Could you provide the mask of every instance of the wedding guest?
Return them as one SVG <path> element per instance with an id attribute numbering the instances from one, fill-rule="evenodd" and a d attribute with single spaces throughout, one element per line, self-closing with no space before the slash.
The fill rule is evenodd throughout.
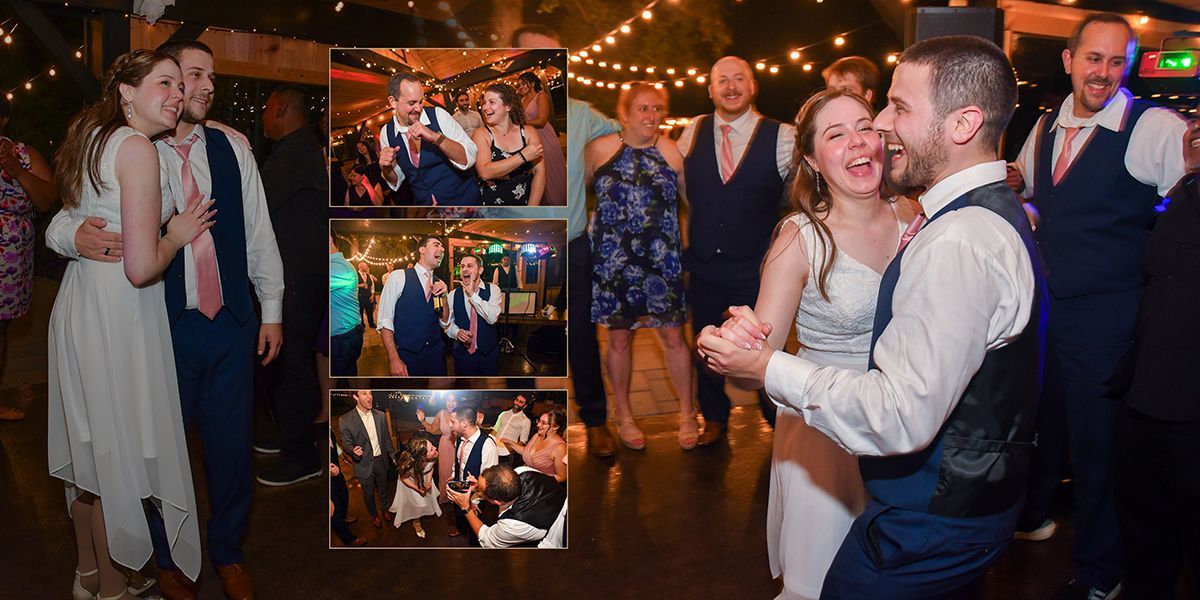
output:
<path id="1" fill-rule="evenodd" d="M 101 99 L 75 115 L 55 156 L 55 180 L 67 213 L 74 218 L 98 217 L 121 236 L 123 252 L 120 263 L 78 259 L 68 265 L 50 316 L 48 388 L 48 464 L 51 475 L 65 482 L 78 554 L 73 596 L 128 598 L 124 575 L 115 565 L 139 570 L 154 551 L 142 498 L 160 498 L 174 560 L 188 580 L 196 581 L 202 560 L 192 476 L 187 451 L 162 275 L 182 247 L 212 227 L 212 201 L 199 198 L 178 215 L 156 149 L 149 139 L 174 129 L 183 107 L 183 76 L 178 63 L 169 55 L 138 49 L 117 58 L 104 73 Z"/>
<path id="2" fill-rule="evenodd" d="M 396 460 L 398 475 L 395 497 L 390 509 L 395 516 L 393 522 L 394 527 L 398 529 L 405 522 L 412 521 L 414 530 L 419 538 L 424 539 L 426 534 L 421 524 L 421 518 L 428 515 L 439 516 L 443 513 L 437 500 L 438 492 L 436 488 L 434 473 L 438 458 L 438 450 L 423 436 L 417 435 L 412 438 Z"/>
<path id="3" fill-rule="evenodd" d="M 469 94 L 465 91 L 460 91 L 455 96 L 455 109 L 453 115 L 454 120 L 459 124 L 467 135 L 471 136 L 475 130 L 484 126 L 484 122 L 480 112 L 471 108 Z"/>
<path id="4" fill-rule="evenodd" d="M 464 482 L 478 479 L 483 470 L 498 464 L 498 453 L 496 444 L 492 437 L 483 433 L 478 425 L 482 418 L 481 412 L 473 404 L 458 404 L 450 414 L 451 431 L 455 434 L 454 463 L 452 481 Z M 468 535 L 468 545 L 477 547 L 481 544 L 477 536 L 477 528 L 470 527 L 467 512 L 461 504 L 455 511 L 455 524 L 458 531 L 466 531 Z M 457 503 L 453 498 L 454 491 L 447 487 L 447 498 Z"/>
<path id="5" fill-rule="evenodd" d="M 551 476 L 561 483 L 565 483 L 568 475 L 565 461 L 567 446 L 564 437 L 567 423 L 565 415 L 562 411 L 555 409 L 541 415 L 538 420 L 536 433 L 527 444 L 505 439 L 504 444 L 521 455 L 525 465 Z"/>
<path id="6" fill-rule="evenodd" d="M 448 294 L 449 316 L 446 322 L 445 333 L 451 339 L 455 376 L 495 376 L 499 374 L 499 338 L 496 331 L 495 323 L 501 312 L 502 293 L 496 285 L 481 281 L 482 261 L 478 256 L 470 254 L 463 256 L 460 264 L 461 284 Z"/>
<path id="7" fill-rule="evenodd" d="M 343 205 L 350 207 L 364 207 L 379 206 L 383 204 L 384 197 L 381 187 L 377 184 L 370 181 L 368 176 L 369 167 L 362 165 L 355 165 L 348 171 L 348 186 L 343 197 Z"/>
<path id="8" fill-rule="evenodd" d="M 379 496 L 381 508 L 391 506 L 388 477 L 389 470 L 393 465 L 393 453 L 389 428 L 386 417 L 382 411 L 373 408 L 373 393 L 369 390 L 357 390 L 354 394 L 356 407 L 339 418 L 339 433 L 343 450 L 354 464 L 354 474 L 361 483 L 365 505 L 375 527 L 380 529 L 383 521 L 391 521 L 394 517 L 387 507 L 382 509 L 382 520 L 377 513 L 376 492 Z"/>
<path id="9" fill-rule="evenodd" d="M 342 450 L 337 444 L 333 429 L 329 427 L 330 451 L 329 467 L 330 477 L 330 496 L 332 507 L 330 522 L 331 529 L 338 537 L 344 546 L 351 547 L 363 546 L 367 543 L 365 539 L 354 535 L 349 529 L 346 518 L 348 509 L 349 494 L 345 478 L 341 470 L 341 462 Z"/>
<path id="10" fill-rule="evenodd" d="M 471 136 L 477 147 L 488 149 L 477 156 L 476 166 L 483 204 L 488 206 L 519 205 L 537 206 L 541 204 L 546 187 L 546 163 L 542 158 L 544 149 L 537 130 L 526 124 L 520 98 L 512 87 L 502 83 L 488 85 L 484 92 L 482 110 L 486 122 Z"/>
<path id="11" fill-rule="evenodd" d="M 749 64 L 739 57 L 726 56 L 714 63 L 709 76 L 708 90 L 715 111 L 692 120 L 679 139 L 679 147 L 684 154 L 687 196 L 690 206 L 688 226 L 689 245 L 682 260 L 690 276 L 688 292 L 694 331 L 721 323 L 728 306 L 756 304 L 759 270 L 769 245 L 772 230 L 779 219 L 779 209 L 795 148 L 795 127 L 761 116 L 754 108 L 758 87 Z M 703 447 L 724 441 L 731 403 L 725 391 L 725 378 L 708 371 L 701 371 L 697 379 L 697 398 L 704 417 L 704 430 L 697 443 Z M 760 394 L 760 404 L 768 423 L 774 418 L 775 408 Z"/>
<path id="12" fill-rule="evenodd" d="M 1073 579 L 1063 588 L 1061 598 L 1115 598 L 1120 592 L 1122 565 L 1120 532 L 1114 500 L 1114 432 L 1121 409 L 1119 401 L 1105 397 L 1105 385 L 1132 341 L 1141 293 L 1147 240 L 1156 220 L 1155 207 L 1193 166 L 1185 164 L 1183 148 L 1186 124 L 1175 112 L 1136 99 L 1123 86 L 1137 49 L 1136 32 L 1120 14 L 1091 13 L 1077 24 L 1062 55 L 1073 93 L 1034 125 L 1016 162 L 1019 193 L 1031 199 L 1041 218 L 1035 232 L 1046 262 L 1050 302 L 1044 389 L 1038 416 L 1038 436 L 1028 493 L 1017 536 L 1043 539 L 1053 532 L 1052 503 L 1066 460 L 1070 462 L 1076 506 Z"/>
<path id="13" fill-rule="evenodd" d="M 414 75 L 402 73 L 388 79 L 387 100 L 395 115 L 381 130 L 379 138 L 384 146 L 380 152 L 380 166 L 385 180 L 393 191 L 398 190 L 402 182 L 409 180 L 417 205 L 479 205 L 479 192 L 473 172 L 477 151 L 476 145 L 445 109 L 433 106 L 423 109 L 424 87 Z"/>
<path id="14" fill-rule="evenodd" d="M 618 117 L 623 127 L 620 133 L 600 137 L 589 144 L 585 154 L 585 172 L 594 185 L 598 204 L 591 231 L 592 251 L 598 261 L 592 269 L 592 322 L 609 327 L 609 344 L 606 361 L 613 386 L 619 438 L 626 447 L 635 450 L 645 449 L 645 436 L 635 422 L 629 403 L 633 333 L 637 328 L 655 328 L 666 352 L 667 367 L 679 404 L 678 444 L 685 450 L 696 447 L 698 433 L 692 396 L 692 370 L 688 347 L 682 332 L 685 314 L 680 234 L 677 206 L 682 186 L 684 160 L 672 139 L 660 135 L 658 126 L 667 113 L 667 93 L 646 83 L 638 83 L 623 91 L 618 100 Z"/>
<path id="15" fill-rule="evenodd" d="M 525 115 L 525 124 L 537 131 L 542 149 L 542 160 L 545 171 L 545 191 L 542 197 L 542 204 L 550 206 L 565 206 L 567 169 L 559 139 L 552 123 L 554 117 L 553 105 L 547 92 L 543 91 L 542 81 L 534 74 L 528 71 L 519 77 L 516 86 L 516 91 L 520 97 Z"/>
<path id="16" fill-rule="evenodd" d="M 437 485 L 439 492 L 438 503 L 448 502 L 445 496 L 445 484 L 453 475 L 455 454 L 454 452 L 455 440 L 450 421 L 450 414 L 457 408 L 457 401 L 454 394 L 449 394 L 446 399 L 444 407 L 438 411 L 431 422 L 427 421 L 423 408 L 419 407 L 415 411 L 417 418 L 428 433 L 439 436 L 437 451 L 439 456 Z"/>
<path id="17" fill-rule="evenodd" d="M 464 514 L 472 532 L 478 537 L 480 546 L 487 548 L 530 547 L 537 546 L 556 523 L 566 500 L 566 490 L 551 477 L 530 467 L 513 468 L 506 465 L 498 465 L 484 470 L 476 481 L 474 492 L 485 501 L 498 506 L 500 510 L 498 521 L 492 526 L 484 525 L 478 514 L 479 509 L 470 504 L 471 493 L 449 492 L 450 498 Z"/>
<path id="18" fill-rule="evenodd" d="M 435 298 L 442 298 L 448 292 L 446 283 L 436 278 L 434 271 L 441 263 L 444 253 L 442 242 L 435 237 L 424 237 L 418 244 L 418 261 L 412 268 L 392 273 L 380 296 L 377 323 L 388 357 L 390 375 L 400 377 L 443 376 L 447 373 L 444 351 L 443 331 L 449 319 L 449 311 L 445 306 L 440 313 L 435 310 Z"/>
<path id="19" fill-rule="evenodd" d="M 329 283 L 330 361 L 330 374 L 334 377 L 350 377 L 357 376 L 357 362 L 362 353 L 364 331 L 357 289 L 358 283 L 357 273 L 336 244 L 334 238 L 330 236 Z"/>
<path id="20" fill-rule="evenodd" d="M 821 72 L 827 89 L 835 89 L 857 94 L 867 100 L 868 104 L 872 103 L 875 97 L 875 91 L 880 75 L 878 67 L 870 60 L 860 56 L 842 57 Z"/>
<path id="21" fill-rule="evenodd" d="M 502 291 L 506 292 L 514 290 L 519 290 L 523 288 L 523 283 L 517 268 L 513 265 L 511 256 L 507 253 L 501 256 L 500 264 L 493 269 L 491 280 L 493 284 L 499 287 Z"/>
<path id="22" fill-rule="evenodd" d="M 12 321 L 28 313 L 32 295 L 34 234 L 33 213 L 49 211 L 56 202 L 58 194 L 50 167 L 36 148 L 5 136 L 11 116 L 11 103 L 0 95 L 0 254 L 5 257 L 6 268 L 0 271 L 0 374 L 4 368 L 7 346 L 7 331 Z M 0 405 L 0 420 L 21 420 L 26 415 L 18 408 Z"/>
<path id="23" fill-rule="evenodd" d="M 368 140 L 359 140 L 355 145 L 355 154 L 353 166 L 365 168 L 363 172 L 372 186 L 380 187 L 383 183 L 383 177 L 380 168 L 378 154 L 374 143 Z"/>
<path id="24" fill-rule="evenodd" d="M 371 329 L 375 329 L 375 313 L 377 294 L 377 286 L 378 280 L 370 271 L 368 264 L 364 261 L 359 261 L 357 272 L 358 278 L 358 298 L 359 304 L 364 314 L 363 319 Z"/>
<path id="25" fill-rule="evenodd" d="M 493 434 L 500 443 L 498 447 L 500 464 L 512 464 L 514 455 L 508 450 L 507 442 L 525 443 L 529 440 L 531 425 L 529 418 L 524 412 L 528 403 L 525 396 L 519 394 L 514 400 L 511 409 L 502 412 L 497 418 L 492 428 Z"/>
<path id="26" fill-rule="evenodd" d="M 264 469 L 256 479 L 266 486 L 284 486 L 320 476 L 323 472 L 315 442 L 314 421 L 326 399 L 321 399 L 311 346 L 318 334 L 322 314 L 328 307 L 328 283 L 327 258 L 319 253 L 320 240 L 328 236 L 328 175 L 324 169 L 324 153 L 309 117 L 309 97 L 305 91 L 293 85 L 282 85 L 273 90 L 267 100 L 262 117 L 264 135 L 276 142 L 262 168 L 262 179 L 271 221 L 283 261 L 286 294 L 283 301 L 283 337 L 291 342 L 282 346 L 278 360 L 271 372 L 273 408 L 280 439 L 280 459 L 274 466 Z"/>

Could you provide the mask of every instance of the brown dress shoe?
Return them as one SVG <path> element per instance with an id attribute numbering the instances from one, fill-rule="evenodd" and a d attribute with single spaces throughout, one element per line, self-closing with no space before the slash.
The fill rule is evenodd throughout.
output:
<path id="1" fill-rule="evenodd" d="M 614 441 L 606 425 L 600 425 L 587 427 L 587 449 L 590 455 L 599 458 L 612 457 L 616 451 Z"/>
<path id="2" fill-rule="evenodd" d="M 710 446 L 718 443 L 724 440 L 726 432 L 726 424 L 721 422 L 711 421 L 706 421 L 702 432 L 697 441 L 697 445 L 702 446 Z"/>
<path id="3" fill-rule="evenodd" d="M 222 589 L 227 598 L 231 600 L 253 600 L 254 596 L 252 580 L 242 563 L 236 563 L 231 565 L 219 566 L 216 569 L 222 581 Z"/>
<path id="4" fill-rule="evenodd" d="M 372 523 L 375 528 L 382 528 L 382 523 L 381 519 L 377 516 L 376 516 L 372 518 Z"/>
<path id="5" fill-rule="evenodd" d="M 388 522 L 393 522 L 395 519 L 395 513 L 390 511 L 386 510 L 383 513 L 383 521 Z"/>
<path id="6" fill-rule="evenodd" d="M 190 580 L 178 570 L 174 570 L 158 569 L 158 583 L 160 591 L 168 600 L 195 600 L 196 583 Z"/>

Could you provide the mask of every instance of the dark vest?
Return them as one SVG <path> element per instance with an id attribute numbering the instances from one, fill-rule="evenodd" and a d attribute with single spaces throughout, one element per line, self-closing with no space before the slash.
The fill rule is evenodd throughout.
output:
<path id="1" fill-rule="evenodd" d="M 762 116 L 740 163 L 727 183 L 721 181 L 717 150 L 713 143 L 714 116 L 701 117 L 695 131 L 691 150 L 684 160 L 687 195 L 690 207 L 688 258 L 708 262 L 719 248 L 723 256 L 733 260 L 763 258 L 769 246 L 772 231 L 778 220 L 778 207 L 784 183 L 777 169 L 776 147 L 780 125 L 777 121 Z"/>
<path id="2" fill-rule="evenodd" d="M 526 471 L 518 475 L 521 485 L 521 492 L 513 504 L 498 520 L 510 519 L 525 523 L 538 529 L 549 530 L 557 518 L 567 497 L 565 487 L 553 477 L 536 471 Z M 537 546 L 540 540 L 520 544 L 524 546 Z"/>
<path id="3" fill-rule="evenodd" d="M 439 205 L 449 206 L 460 205 L 479 205 L 480 194 L 473 169 L 460 170 L 453 166 L 445 155 L 431 143 L 422 141 L 419 153 L 419 168 L 413 166 L 404 138 L 396 130 L 396 123 L 394 119 L 386 124 L 387 145 L 396 148 L 395 159 L 411 186 L 418 205 L 431 206 L 435 197 Z M 441 132 L 434 107 L 425 108 L 430 123 L 426 126 L 433 132 Z"/>
<path id="4" fill-rule="evenodd" d="M 404 269 L 405 281 L 403 289 L 394 306 L 393 319 L 394 340 L 397 348 L 416 354 L 426 347 L 431 347 L 440 344 L 443 335 L 435 309 L 432 295 L 426 300 L 423 285 L 415 269 Z"/>
<path id="5" fill-rule="evenodd" d="M 495 267 L 496 277 L 496 285 L 505 291 L 519 289 L 517 269 L 515 264 L 510 267 L 508 274 L 499 266 Z"/>
<path id="6" fill-rule="evenodd" d="M 860 470 L 870 495 L 881 503 L 945 517 L 968 518 L 996 515 L 1015 508 L 1025 493 L 1028 467 L 1034 440 L 1036 407 L 1040 395 L 1046 310 L 1046 296 L 1041 264 L 1028 220 L 1012 191 L 1002 181 L 974 189 L 952 202 L 931 218 L 930 222 L 951 211 L 977 205 L 998 214 L 1017 231 L 1025 245 L 1035 270 L 1035 294 L 1028 325 L 1014 342 L 985 354 L 984 360 L 934 441 L 926 448 L 912 454 L 884 457 L 861 457 Z M 891 307 L 903 255 L 903 250 L 888 266 L 880 286 L 872 340 L 870 368 L 875 369 L 873 354 L 875 343 L 892 318 Z"/>
<path id="7" fill-rule="evenodd" d="M 491 436 L 479 429 L 479 437 L 468 455 L 465 465 L 459 465 L 457 458 L 458 454 L 458 450 L 463 441 L 462 438 L 455 438 L 455 464 L 453 480 L 464 480 L 469 475 L 478 479 L 480 475 L 482 462 L 482 452 L 483 448 L 486 443 L 495 443 Z"/>
<path id="8" fill-rule="evenodd" d="M 244 210 L 240 168 L 234 151 L 226 135 L 215 129 L 204 127 L 205 143 L 204 148 L 208 160 L 212 182 L 211 197 L 216 201 L 212 208 L 219 209 L 213 218 L 214 224 L 210 231 L 214 244 L 220 278 L 223 304 L 240 325 L 254 316 L 247 265 Z M 184 250 L 180 249 L 170 263 L 164 275 L 165 298 L 169 320 L 173 324 L 186 308 Z"/>
<path id="9" fill-rule="evenodd" d="M 1040 250 L 1045 260 L 1049 288 L 1054 297 L 1063 299 L 1105 292 L 1134 290 L 1142 287 L 1142 269 L 1146 246 L 1160 200 L 1156 187 L 1143 184 L 1127 172 L 1124 159 L 1134 125 L 1152 104 L 1131 100 L 1119 132 L 1098 126 L 1057 186 L 1052 183 L 1053 163 L 1054 123 L 1059 113 L 1058 107 L 1043 119 L 1036 148 L 1034 173 L 1035 203 L 1042 218 L 1036 232 Z"/>
<path id="10" fill-rule="evenodd" d="M 490 353 L 496 346 L 498 341 L 495 326 L 488 323 L 481 314 L 476 316 L 478 331 L 471 331 L 476 339 L 477 353 Z M 454 296 L 452 307 L 452 316 L 457 328 L 470 330 L 470 321 L 464 292 L 460 288 Z M 478 291 L 479 297 L 485 301 L 489 301 L 491 295 L 490 284 L 483 284 Z M 465 349 L 466 345 L 455 340 L 456 344 L 462 345 Z"/>

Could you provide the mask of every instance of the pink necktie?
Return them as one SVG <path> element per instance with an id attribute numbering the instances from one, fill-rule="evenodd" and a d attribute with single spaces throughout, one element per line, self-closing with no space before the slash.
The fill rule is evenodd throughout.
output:
<path id="1" fill-rule="evenodd" d="M 472 305 L 469 301 L 465 301 L 469 315 L 469 323 L 471 335 L 471 339 L 468 348 L 468 354 L 474 354 L 477 349 L 477 313 Z M 465 295 L 463 300 L 466 300 Z"/>
<path id="2" fill-rule="evenodd" d="M 732 175 L 735 168 L 732 149 L 732 144 L 729 136 L 732 126 L 727 124 L 721 125 L 722 137 L 720 164 L 721 175 L 723 183 L 727 182 Z"/>
<path id="3" fill-rule="evenodd" d="M 918 214 L 902 235 L 898 246 L 897 253 L 903 250 L 908 243 L 912 240 L 927 220 L 924 213 L 918 213 Z"/>
<path id="4" fill-rule="evenodd" d="M 210 230 L 206 230 L 190 242 L 196 274 L 198 310 L 211 320 L 215 318 L 223 304 L 221 296 L 215 248 Z M 181 179 L 186 210 L 190 210 L 203 199 L 194 178 L 189 161 L 190 152 L 197 138 L 193 137 L 186 143 L 172 147 L 182 160 Z"/>
<path id="5" fill-rule="evenodd" d="M 431 294 L 431 287 L 429 279 L 430 275 L 429 274 L 421 275 L 423 288 L 425 293 L 426 301 L 429 301 Z"/>
<path id="6" fill-rule="evenodd" d="M 402 134 L 406 141 L 406 146 L 408 150 L 411 164 L 415 167 L 419 167 L 419 138 L 415 138 L 406 132 Z"/>
<path id="7" fill-rule="evenodd" d="M 1065 127 L 1063 145 L 1061 149 L 1052 174 L 1052 181 L 1054 185 L 1057 185 L 1065 174 L 1071 163 L 1071 157 L 1072 141 L 1082 128 L 1076 127 Z"/>

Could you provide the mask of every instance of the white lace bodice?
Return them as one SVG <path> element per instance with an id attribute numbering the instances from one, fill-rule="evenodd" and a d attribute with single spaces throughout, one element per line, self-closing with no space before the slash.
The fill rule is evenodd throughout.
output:
<path id="1" fill-rule="evenodd" d="M 124 126 L 115 131 L 110 137 L 102 151 L 100 169 L 100 180 L 105 184 L 98 190 L 93 187 L 85 174 L 81 188 L 80 205 L 71 210 L 76 214 L 88 217 L 95 216 L 107 220 L 106 231 L 121 232 L 121 219 L 120 188 L 115 172 L 118 151 L 122 142 L 132 136 L 146 136 L 130 127 Z M 168 184 L 169 178 L 160 160 L 159 163 L 162 206 L 160 223 L 165 223 L 172 216 L 175 207 Z"/>

